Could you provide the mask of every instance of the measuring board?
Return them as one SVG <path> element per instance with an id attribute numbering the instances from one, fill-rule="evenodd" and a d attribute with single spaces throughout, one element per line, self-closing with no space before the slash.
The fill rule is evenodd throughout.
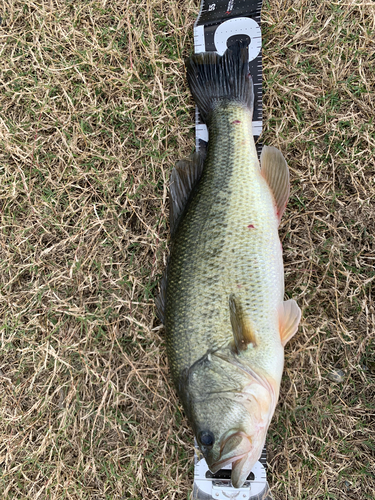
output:
<path id="1" fill-rule="evenodd" d="M 249 69 L 253 80 L 254 91 L 253 135 L 256 143 L 262 131 L 262 56 L 261 49 L 262 45 L 260 21 L 261 17 L 262 0 L 202 0 L 199 14 L 194 26 L 194 49 L 195 53 L 214 51 L 221 55 L 225 52 L 226 48 L 235 42 L 240 40 L 249 44 Z M 206 126 L 202 121 L 196 109 L 196 148 L 199 149 L 199 140 L 208 141 L 208 131 Z M 258 156 L 260 154 L 261 144 L 257 145 Z"/>
<path id="2" fill-rule="evenodd" d="M 195 53 L 214 51 L 221 55 L 225 52 L 226 48 L 236 41 L 243 40 L 249 44 L 249 68 L 254 84 L 254 95 L 253 134 L 256 143 L 262 131 L 262 81 L 261 26 L 260 28 L 262 0 L 202 0 L 199 14 L 194 26 L 194 43 Z M 193 500 L 225 500 L 229 499 L 244 500 L 272 500 L 266 477 L 266 452 L 264 448 L 261 456 L 243 486 L 239 489 L 233 488 L 230 481 L 231 471 L 231 464 L 214 474 L 209 471 L 207 464 L 200 452 L 196 443 L 195 450 Z M 196 147 L 198 151 L 200 140 L 208 141 L 208 129 L 201 119 L 198 111 L 196 108 Z M 257 143 L 258 157 L 261 151 L 261 144 Z"/>

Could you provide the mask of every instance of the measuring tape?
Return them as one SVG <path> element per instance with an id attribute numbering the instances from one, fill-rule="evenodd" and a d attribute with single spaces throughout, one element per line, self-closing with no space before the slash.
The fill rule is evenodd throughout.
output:
<path id="1" fill-rule="evenodd" d="M 261 26 L 260 28 L 262 0 L 202 0 L 199 14 L 194 26 L 194 43 L 195 53 L 215 51 L 222 56 L 228 46 L 239 40 L 249 43 L 249 69 L 254 83 L 254 109 L 252 127 L 254 137 L 259 157 L 262 145 L 257 141 L 262 131 L 262 79 Z M 225 500 L 229 499 L 244 500 L 273 500 L 269 490 L 266 475 L 266 452 L 265 447 L 259 460 L 255 465 L 247 480 L 240 489 L 233 488 L 230 481 L 231 464 L 214 474 L 210 472 L 206 462 L 196 445 L 195 450 L 193 500 Z M 199 140 L 208 141 L 209 136 L 207 127 L 202 120 L 196 107 L 196 149 L 199 150 Z"/>

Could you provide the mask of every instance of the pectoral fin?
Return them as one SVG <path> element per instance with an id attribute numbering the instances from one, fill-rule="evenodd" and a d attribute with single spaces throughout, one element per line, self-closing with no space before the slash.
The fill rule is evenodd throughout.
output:
<path id="1" fill-rule="evenodd" d="M 234 339 L 235 346 L 237 351 L 246 350 L 250 344 L 254 347 L 256 346 L 256 340 L 254 332 L 249 320 L 245 315 L 239 301 L 234 294 L 231 294 L 229 298 L 230 319 L 232 327 Z"/>
<path id="2" fill-rule="evenodd" d="M 285 346 L 288 341 L 292 338 L 297 331 L 301 316 L 301 311 L 294 299 L 292 299 L 284 302 L 281 310 L 279 323 L 280 325 L 280 336 L 282 345 Z"/>
<path id="3" fill-rule="evenodd" d="M 280 221 L 288 201 L 290 189 L 289 174 L 289 170 L 285 160 L 281 152 L 277 148 L 273 147 L 264 146 L 262 150 L 260 161 L 261 163 L 261 173 L 267 182 L 272 192 L 276 204 L 277 216 Z"/>

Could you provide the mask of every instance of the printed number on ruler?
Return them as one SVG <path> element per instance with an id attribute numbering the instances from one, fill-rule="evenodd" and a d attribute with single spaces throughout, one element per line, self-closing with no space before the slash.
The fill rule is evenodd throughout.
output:
<path id="1" fill-rule="evenodd" d="M 226 21 L 219 25 L 214 34 L 214 41 L 217 51 L 221 56 L 227 48 L 227 42 L 230 37 L 237 35 L 243 35 L 248 36 L 250 40 L 249 49 L 249 61 L 254 60 L 260 52 L 261 48 L 261 30 L 257 22 L 251 18 L 243 17 L 238 18 L 233 18 Z"/>

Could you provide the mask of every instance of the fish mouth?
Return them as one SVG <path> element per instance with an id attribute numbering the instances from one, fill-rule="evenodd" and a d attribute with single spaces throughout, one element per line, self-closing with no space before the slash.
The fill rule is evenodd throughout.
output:
<path id="1" fill-rule="evenodd" d="M 260 446 L 260 442 L 264 444 L 264 441 L 252 442 L 249 436 L 242 431 L 238 431 L 227 438 L 224 442 L 221 449 L 219 460 L 208 466 L 214 474 L 227 465 L 232 464 L 231 483 L 234 488 L 240 488 L 247 479 L 252 469 L 259 458 L 263 446 Z"/>
<path id="2" fill-rule="evenodd" d="M 243 432 L 239 431 L 229 437 L 225 440 L 221 450 L 219 460 L 210 465 L 210 470 L 214 473 L 218 472 L 219 470 L 227 465 L 233 463 L 232 470 L 234 471 L 236 464 L 242 462 L 245 457 L 246 460 L 253 447 L 251 442 L 247 435 Z"/>

